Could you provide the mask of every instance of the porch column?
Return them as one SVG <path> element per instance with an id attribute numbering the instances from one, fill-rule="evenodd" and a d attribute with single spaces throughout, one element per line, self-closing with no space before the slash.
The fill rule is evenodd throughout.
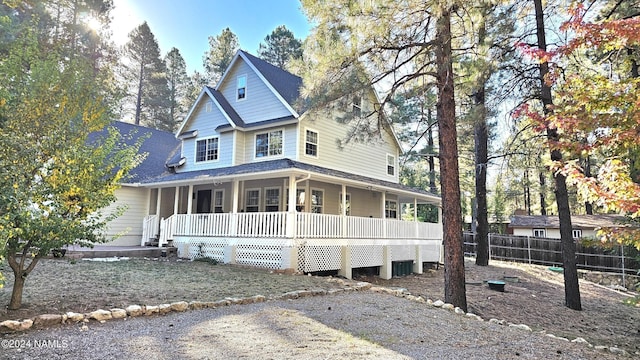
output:
<path id="1" fill-rule="evenodd" d="M 415 238 L 418 239 L 419 237 L 419 227 L 417 217 L 417 198 L 414 197 L 414 209 L 413 213 L 414 217 L 414 224 Z M 414 272 L 416 272 L 415 270 L 414 268 Z M 421 273 L 423 272 L 419 272 L 417 273 Z"/>
<path id="2" fill-rule="evenodd" d="M 296 180 L 294 175 L 289 175 L 289 187 L 288 210 L 286 216 L 286 237 L 291 239 L 295 236 L 296 216 Z"/>
<path id="3" fill-rule="evenodd" d="M 238 212 L 239 198 L 239 180 L 234 179 L 232 182 L 232 213 L 236 213 Z"/>
<path id="4" fill-rule="evenodd" d="M 390 238 L 387 233 L 387 224 L 385 208 L 386 196 L 386 192 L 382 190 L 381 195 L 381 218 L 383 219 L 382 226 L 383 226 L 382 231 L 382 239 L 386 239 Z"/>
<path id="5" fill-rule="evenodd" d="M 380 216 L 382 219 L 386 219 L 385 207 L 386 197 L 386 193 L 387 192 L 383 191 L 381 193 L 381 212 Z"/>
<path id="6" fill-rule="evenodd" d="M 174 202 L 174 207 L 173 214 L 178 214 L 179 212 L 179 201 L 180 187 L 178 186 L 175 187 Z"/>
<path id="7" fill-rule="evenodd" d="M 190 184 L 188 190 L 188 195 L 187 210 L 187 214 L 189 214 L 189 216 L 192 212 L 193 198 L 193 186 L 194 185 Z"/>
<path id="8" fill-rule="evenodd" d="M 346 190 L 346 186 L 343 182 L 342 187 L 342 206 L 341 213 L 342 217 L 341 222 L 342 222 L 341 235 L 346 238 L 347 231 L 346 226 L 347 228 L 346 209 L 346 200 L 347 194 Z"/>
<path id="9" fill-rule="evenodd" d="M 162 193 L 162 188 L 158 188 L 157 194 L 156 209 L 156 214 L 159 218 L 160 216 L 161 205 Z"/>
<path id="10" fill-rule="evenodd" d="M 392 278 L 392 264 L 391 247 L 388 245 L 384 245 L 383 248 L 383 263 L 381 267 L 380 268 L 380 272 L 379 277 L 382 279 L 388 280 Z"/>

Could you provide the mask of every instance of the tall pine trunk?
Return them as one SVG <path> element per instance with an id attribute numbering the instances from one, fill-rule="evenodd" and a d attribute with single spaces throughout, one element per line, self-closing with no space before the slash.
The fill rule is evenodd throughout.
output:
<path id="1" fill-rule="evenodd" d="M 474 128 L 475 181 L 476 213 L 476 232 L 475 236 L 477 245 L 476 252 L 476 265 L 483 266 L 488 266 L 489 258 L 489 243 L 488 234 L 489 230 L 488 215 L 487 192 L 488 140 L 487 115 L 485 101 L 485 83 L 487 78 L 484 66 L 481 66 L 482 75 L 473 93 L 475 121 Z M 486 35 L 485 20 L 487 12 L 487 8 L 485 5 L 481 10 L 483 14 L 479 24 L 478 33 L 478 45 L 482 57 L 484 54 Z M 477 61 L 484 61 L 483 57 Z"/>
<path id="2" fill-rule="evenodd" d="M 458 156 L 454 90 L 454 76 L 452 62 L 450 8 L 444 5 L 436 24 L 436 38 L 439 43 L 436 49 L 438 100 L 437 105 L 437 117 L 439 124 L 439 148 L 443 213 L 444 260 L 445 264 L 444 278 L 445 282 L 445 301 L 467 311 L 462 232 L 462 218 L 461 213 Z"/>
<path id="3" fill-rule="evenodd" d="M 565 296 L 565 305 L 571 309 L 576 310 L 582 310 L 578 280 L 576 262 L 576 247 L 572 233 L 571 215 L 566 181 L 566 177 L 559 172 L 554 172 L 555 188 L 555 193 L 558 210 L 560 229 L 564 274 Z M 544 62 L 539 65 L 541 86 L 541 98 L 545 114 L 549 114 L 552 103 L 551 88 L 544 79 L 548 73 L 548 63 Z M 538 46 L 540 50 L 546 51 L 546 39 L 544 25 L 544 16 L 542 4 L 542 0 L 534 0 L 534 4 L 536 15 L 536 23 Z M 555 128 L 547 127 L 547 138 L 549 143 L 553 145 L 559 138 L 559 134 Z M 551 149 L 551 161 L 562 161 L 562 153 L 557 149 Z"/>

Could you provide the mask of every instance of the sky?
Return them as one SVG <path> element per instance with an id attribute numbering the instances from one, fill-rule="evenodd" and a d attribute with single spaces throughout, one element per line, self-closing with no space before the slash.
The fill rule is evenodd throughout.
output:
<path id="1" fill-rule="evenodd" d="M 178 48 L 187 65 L 187 72 L 191 75 L 195 70 L 202 72 L 202 60 L 204 53 L 209 49 L 208 36 L 218 36 L 227 26 L 238 37 L 241 49 L 256 55 L 260 43 L 279 25 L 285 25 L 299 39 L 303 39 L 309 34 L 311 27 L 302 11 L 299 0 L 114 0 L 114 9 L 112 13 L 112 23 L 113 39 L 117 45 L 124 45 L 128 40 L 128 34 L 146 20 L 157 41 L 163 56 L 173 47 Z"/>

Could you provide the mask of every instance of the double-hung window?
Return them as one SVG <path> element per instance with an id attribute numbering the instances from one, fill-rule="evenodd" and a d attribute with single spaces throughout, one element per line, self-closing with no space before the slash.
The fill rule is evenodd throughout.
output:
<path id="1" fill-rule="evenodd" d="M 385 200 L 385 217 L 388 218 L 396 219 L 397 218 L 398 204 L 396 201 L 389 200 Z"/>
<path id="2" fill-rule="evenodd" d="M 258 158 L 282 155 L 283 149 L 283 134 L 282 130 L 278 130 L 265 133 L 256 134 L 255 143 L 255 157 Z"/>
<path id="3" fill-rule="evenodd" d="M 533 236 L 536 237 L 546 237 L 546 230 L 544 229 L 533 229 Z"/>
<path id="4" fill-rule="evenodd" d="M 246 75 L 242 75 L 237 77 L 237 100 L 242 100 L 246 98 L 247 84 L 247 77 Z"/>
<path id="5" fill-rule="evenodd" d="M 361 106 L 362 100 L 360 96 L 356 95 L 357 96 L 353 96 L 352 108 L 352 112 L 354 117 L 358 118 L 362 117 L 362 108 Z"/>
<path id="6" fill-rule="evenodd" d="M 266 188 L 265 191 L 265 212 L 275 212 L 279 211 L 280 205 L 280 188 Z"/>
<path id="7" fill-rule="evenodd" d="M 245 211 L 248 212 L 259 212 L 260 210 L 260 190 L 258 189 L 250 189 L 246 191 L 245 202 Z"/>
<path id="8" fill-rule="evenodd" d="M 323 209 L 324 201 L 323 202 L 324 193 L 322 190 L 314 189 L 315 190 L 311 190 L 311 207 L 310 212 L 313 213 L 319 213 L 319 214 L 323 213 Z"/>
<path id="9" fill-rule="evenodd" d="M 222 190 L 215 190 L 214 195 L 214 213 L 222 213 L 224 212 L 223 208 L 224 200 L 224 191 Z"/>
<path id="10" fill-rule="evenodd" d="M 393 176 L 395 175 L 395 156 L 391 155 L 387 155 L 387 174 Z"/>
<path id="11" fill-rule="evenodd" d="M 305 155 L 316 157 L 318 156 L 318 133 L 314 131 L 310 130 L 306 130 L 305 139 Z"/>
<path id="12" fill-rule="evenodd" d="M 196 144 L 196 162 L 213 161 L 218 160 L 219 150 L 219 141 L 217 137 L 213 138 L 198 140 Z"/>

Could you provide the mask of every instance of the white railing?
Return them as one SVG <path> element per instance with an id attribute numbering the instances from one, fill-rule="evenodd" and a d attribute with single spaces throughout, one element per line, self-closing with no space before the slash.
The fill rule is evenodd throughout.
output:
<path id="1" fill-rule="evenodd" d="M 335 238 L 350 239 L 442 239 L 442 224 L 350 216 L 306 213 L 297 213 L 290 219 L 296 222 L 287 234 L 288 212 L 261 212 L 259 213 L 183 214 L 174 215 L 162 221 L 161 229 L 160 244 L 165 244 L 175 236 L 188 237 L 192 236 L 205 237 L 246 237 L 283 238 L 287 237 L 329 239 Z"/>
<path id="2" fill-rule="evenodd" d="M 141 242 L 141 246 L 145 246 L 146 242 L 150 240 L 155 238 L 159 232 L 159 219 L 157 215 L 149 215 L 144 218 L 143 222 L 143 226 Z"/>

